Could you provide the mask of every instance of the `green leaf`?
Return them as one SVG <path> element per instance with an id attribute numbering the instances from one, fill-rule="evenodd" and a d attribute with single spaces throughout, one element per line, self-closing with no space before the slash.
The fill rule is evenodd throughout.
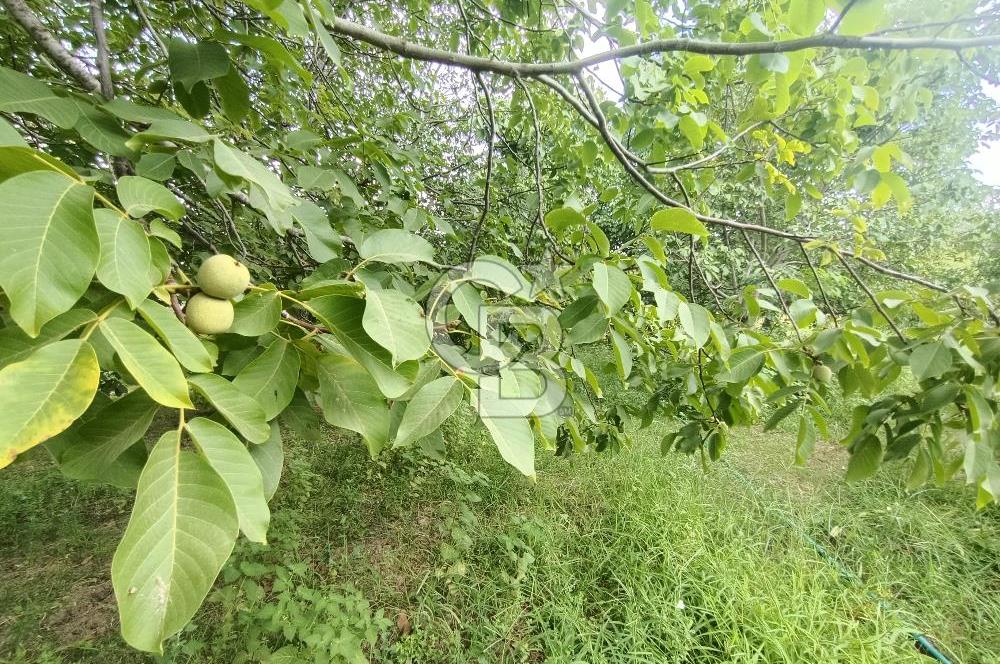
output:
<path id="1" fill-rule="evenodd" d="M 208 85 L 204 82 L 196 82 L 189 90 L 179 83 L 175 81 L 172 86 L 174 96 L 177 101 L 192 118 L 199 119 L 203 118 L 208 115 L 211 109 L 212 93 Z"/>
<path id="2" fill-rule="evenodd" d="M 140 218 L 151 212 L 155 212 L 173 221 L 179 220 L 185 213 L 185 209 L 174 194 L 160 183 L 138 176 L 124 176 L 118 179 L 117 189 L 118 198 L 123 208 L 132 218 Z"/>
<path id="3" fill-rule="evenodd" d="M 759 372 L 764 362 L 764 352 L 758 348 L 748 347 L 743 347 L 738 349 L 728 358 L 728 369 L 716 376 L 719 380 L 729 383 L 744 383 Z"/>
<path id="4" fill-rule="evenodd" d="M 252 337 L 259 336 L 267 333 L 277 326 L 281 316 L 281 298 L 277 291 L 256 291 L 247 295 L 234 305 L 234 322 L 230 328 L 229 333 Z"/>
<path id="5" fill-rule="evenodd" d="M 216 33 L 215 37 L 224 41 L 238 43 L 258 51 L 265 57 L 270 65 L 280 72 L 286 68 L 296 74 L 308 87 L 313 79 L 309 71 L 304 68 L 296 57 L 278 41 L 269 37 L 258 35 L 229 32 L 221 30 Z"/>
<path id="6" fill-rule="evenodd" d="M 215 471 L 224 481 L 234 501 L 240 528 L 249 540 L 266 544 L 266 533 L 271 518 L 264 491 L 262 476 L 247 447 L 226 427 L 212 420 L 200 417 L 186 423 L 186 429 L 194 444 Z"/>
<path id="7" fill-rule="evenodd" d="M 137 175 L 153 180 L 161 182 L 166 180 L 171 177 L 176 165 L 176 159 L 172 154 L 166 153 L 147 153 L 142 155 L 136 164 L 135 168 Z"/>
<path id="8" fill-rule="evenodd" d="M 616 266 L 598 262 L 593 265 L 593 286 L 598 296 L 608 309 L 608 317 L 616 314 L 628 300 L 633 291 L 631 282 L 626 274 Z"/>
<path id="9" fill-rule="evenodd" d="M 286 408 L 293 398 L 298 380 L 300 367 L 300 357 L 295 347 L 283 340 L 276 340 L 256 358 L 241 370 L 233 382 L 236 387 L 259 403 L 267 420 L 272 420 Z"/>
<path id="10" fill-rule="evenodd" d="M 477 256 L 463 277 L 484 285 L 501 291 L 508 295 L 513 295 L 526 300 L 530 299 L 531 293 L 531 285 L 518 268 L 505 259 L 494 255 Z"/>
<path id="11" fill-rule="evenodd" d="M 151 252 L 148 237 L 138 222 L 129 219 L 110 209 L 102 208 L 94 211 L 94 219 L 100 243 L 100 257 L 96 273 L 98 279 L 110 290 L 123 295 L 133 309 L 143 302 L 153 287 L 150 276 L 153 269 Z"/>
<path id="12" fill-rule="evenodd" d="M 707 123 L 703 121 L 699 123 L 699 119 L 704 119 L 703 115 L 699 113 L 693 113 L 681 117 L 678 126 L 694 150 L 699 151 L 703 149 L 707 132 Z"/>
<path id="13" fill-rule="evenodd" d="M 148 298 L 139 305 L 138 312 L 148 325 L 166 345 L 180 364 L 189 371 L 203 373 L 212 371 L 215 363 L 211 355 L 198 337 L 179 321 L 171 309 L 157 304 Z"/>
<path id="14" fill-rule="evenodd" d="M 535 477 L 534 456 L 534 440 L 530 425 L 526 418 L 505 416 L 501 417 L 492 417 L 480 413 L 481 420 L 486 427 L 503 459 L 520 472 L 526 476 Z"/>
<path id="15" fill-rule="evenodd" d="M 0 284 L 10 301 L 9 313 L 16 323 L 34 338 L 46 322 L 71 308 L 86 291 L 97 268 L 100 249 L 92 211 L 93 189 L 54 172 L 34 171 L 13 177 L 0 184 L 0 209 L 3 213 L 3 232 L 0 236 Z"/>
<path id="16" fill-rule="evenodd" d="M 567 229 L 577 225 L 585 225 L 587 221 L 586 217 L 577 210 L 570 207 L 564 207 L 551 210 L 544 216 L 544 222 L 553 232 L 560 233 Z"/>
<path id="17" fill-rule="evenodd" d="M 128 144 L 136 149 L 146 143 L 155 143 L 163 141 L 176 142 L 204 143 L 212 140 L 213 136 L 200 126 L 188 121 L 180 119 L 162 119 L 153 121 L 147 129 L 134 135 L 129 139 Z"/>
<path id="18" fill-rule="evenodd" d="M 394 229 L 386 229 L 372 233 L 365 238 L 358 249 L 360 257 L 367 261 L 374 261 L 386 263 L 409 262 L 423 262 L 434 264 L 434 250 L 431 244 L 423 238 L 404 230 Z"/>
<path id="19" fill-rule="evenodd" d="M 350 357 L 332 352 L 322 354 L 316 363 L 320 392 L 320 400 L 325 418 L 330 424 L 356 432 L 362 435 L 368 445 L 370 453 L 374 456 L 385 446 L 389 436 L 389 409 L 375 382 L 362 366 Z"/>
<path id="20" fill-rule="evenodd" d="M 705 308 L 697 304 L 684 302 L 680 302 L 678 306 L 678 317 L 682 328 L 687 336 L 693 341 L 696 348 L 701 348 L 707 341 L 710 334 L 709 313 Z"/>
<path id="21" fill-rule="evenodd" d="M 688 57 L 685 61 L 683 68 L 684 72 L 688 74 L 696 74 L 710 71 L 715 68 L 715 63 L 710 56 L 699 54 L 695 54 Z"/>
<path id="22" fill-rule="evenodd" d="M 800 296 L 800 297 L 807 298 L 811 297 L 811 292 L 807 285 L 799 279 L 789 278 L 784 278 L 777 281 L 777 286 L 781 289 Z"/>
<path id="23" fill-rule="evenodd" d="M 73 339 L 51 343 L 34 352 L 25 360 L 10 364 L 0 371 L 0 442 L 0 468 L 7 466 L 21 453 L 63 431 L 85 411 L 93 399 L 97 389 L 100 373 L 96 355 L 91 345 L 83 340 Z"/>
<path id="24" fill-rule="evenodd" d="M 398 427 L 393 447 L 404 446 L 422 438 L 437 430 L 446 419 L 451 416 L 461 403 L 464 389 L 458 379 L 452 376 L 444 376 L 422 386 L 408 403 Z"/>
<path id="25" fill-rule="evenodd" d="M 0 117 L 0 146 L 22 147 L 27 148 L 28 144 L 12 125 L 4 119 Z"/>
<path id="26" fill-rule="evenodd" d="M 919 448 L 910 473 L 906 480 L 906 486 L 907 490 L 913 491 L 924 485 L 929 478 L 932 467 L 932 462 L 926 449 Z"/>
<path id="27" fill-rule="evenodd" d="M 63 173 L 74 179 L 79 178 L 73 169 L 58 159 L 29 147 L 13 146 L 2 146 L 0 150 L 0 182 L 21 174 L 36 171 L 50 171 L 58 173 Z"/>
<path id="28" fill-rule="evenodd" d="M 850 3 L 850 8 L 838 27 L 838 33 L 845 35 L 863 35 L 874 31 L 885 22 L 885 10 L 883 0 L 861 0 Z M 834 0 L 835 11 L 840 12 L 847 7 L 849 0 Z"/>
<path id="29" fill-rule="evenodd" d="M 786 221 L 789 221 L 798 215 L 802 207 L 802 198 L 800 194 L 796 192 L 787 194 L 784 201 L 785 211 L 784 216 Z"/>
<path id="30" fill-rule="evenodd" d="M 234 123 L 239 123 L 248 115 L 251 109 L 250 96 L 250 91 L 242 75 L 236 67 L 231 67 L 227 74 L 217 78 L 213 82 L 219 95 L 223 111 L 227 118 Z"/>
<path id="31" fill-rule="evenodd" d="M 179 249 L 183 248 L 183 242 L 179 234 L 168 226 L 160 219 L 153 219 L 149 224 L 149 235 L 164 240 Z"/>
<path id="32" fill-rule="evenodd" d="M 789 71 L 790 61 L 788 55 L 781 53 L 763 53 L 758 55 L 752 56 L 760 65 L 764 69 L 768 71 L 780 74 L 784 74 Z"/>
<path id="33" fill-rule="evenodd" d="M 267 198 L 270 206 L 276 210 L 282 210 L 294 204 L 296 200 L 286 185 L 279 179 L 277 175 L 247 153 L 227 145 L 216 138 L 213 142 L 215 163 L 218 168 L 225 173 L 245 180 L 258 186 Z"/>
<path id="34" fill-rule="evenodd" d="M 868 435 L 857 442 L 849 460 L 846 476 L 847 481 L 852 482 L 861 480 L 872 476 L 878 469 L 881 464 L 882 454 L 881 442 L 876 436 Z"/>
<path id="35" fill-rule="evenodd" d="M 773 430 L 776 426 L 800 406 L 800 401 L 791 401 L 774 412 L 769 418 L 765 424 L 764 428 L 764 432 Z"/>
<path id="36" fill-rule="evenodd" d="M 342 242 L 339 234 L 332 226 L 326 212 L 319 206 L 309 201 L 304 201 L 291 209 L 292 216 L 304 232 L 309 253 L 312 258 L 321 263 L 341 256 Z"/>
<path id="37" fill-rule="evenodd" d="M 616 330 L 611 330 L 611 335 L 615 356 L 615 360 L 619 375 L 622 380 L 628 379 L 633 366 L 633 358 L 631 349 L 625 339 Z"/>
<path id="38" fill-rule="evenodd" d="M 170 41 L 168 47 L 168 64 L 172 80 L 181 83 L 188 91 L 198 82 L 214 79 L 224 75 L 230 70 L 231 66 L 228 54 L 224 46 L 215 42 L 203 41 L 192 44 L 175 38 Z"/>
<path id="39" fill-rule="evenodd" d="M 236 507 L 224 482 L 205 460 L 193 452 L 180 450 L 180 431 L 168 431 L 155 445 L 140 478 L 131 517 L 112 561 L 112 581 L 119 608 L 122 633 L 127 643 L 140 650 L 161 654 L 163 640 L 180 631 L 191 619 L 212 587 L 219 572 L 233 550 L 239 529 Z"/>
<path id="40" fill-rule="evenodd" d="M 816 431 L 811 418 L 804 413 L 800 417 L 796 441 L 795 456 L 795 461 L 796 465 L 804 465 L 812 453 L 815 447 L 816 437 Z"/>
<path id="41" fill-rule="evenodd" d="M 952 368 L 952 358 L 951 351 L 941 342 L 930 342 L 917 347 L 911 354 L 909 360 L 914 377 L 920 381 L 939 377 Z"/>
<path id="42" fill-rule="evenodd" d="M 75 330 L 96 319 L 96 314 L 88 309 L 73 309 L 58 316 L 43 327 L 37 337 L 33 339 L 16 326 L 10 326 L 0 329 L 0 369 L 12 363 L 24 360 L 39 348 L 52 342 L 60 340 Z"/>
<path id="43" fill-rule="evenodd" d="M 262 407 L 253 399 L 223 377 L 210 373 L 189 376 L 188 382 L 195 390 L 205 397 L 215 410 L 232 425 L 242 437 L 255 444 L 264 444 L 270 436 L 270 428 L 267 423 Z"/>
<path id="44" fill-rule="evenodd" d="M 423 356 L 430 347 L 431 340 L 426 319 L 419 305 L 410 298 L 395 290 L 369 290 L 366 295 L 366 303 L 362 323 L 369 336 L 383 347 L 390 351 L 394 363 L 417 359 Z"/>
<path id="45" fill-rule="evenodd" d="M 705 226 L 690 212 L 681 208 L 668 208 L 655 213 L 651 219 L 652 230 L 674 232 L 680 232 L 708 238 L 709 233 Z"/>
<path id="46" fill-rule="evenodd" d="M 109 155 L 131 158 L 135 156 L 135 152 L 127 143 L 129 136 L 122 128 L 116 118 L 100 111 L 87 100 L 75 96 L 67 99 L 77 106 L 78 116 L 73 128 L 84 140 L 98 150 Z"/>
<path id="47" fill-rule="evenodd" d="M 257 466 L 262 477 L 263 490 L 266 499 L 270 501 L 277 489 L 280 480 L 284 459 L 284 453 L 280 428 L 276 420 L 271 423 L 271 435 L 266 443 L 249 447 L 250 454 Z"/>
<path id="48" fill-rule="evenodd" d="M 72 444 L 68 445 L 59 460 L 60 470 L 66 475 L 78 480 L 106 481 L 117 460 L 131 447 L 145 435 L 159 407 L 143 390 L 135 390 L 104 407 L 91 419 L 78 428 L 72 429 Z M 134 486 L 139 477 L 142 466 L 131 466 L 114 474 L 118 479 L 126 479 L 125 486 Z"/>
<path id="49" fill-rule="evenodd" d="M 823 20 L 826 12 L 826 5 L 825 0 L 791 0 L 788 12 L 788 26 L 796 33 L 803 36 L 812 35 Z"/>
<path id="50" fill-rule="evenodd" d="M 281 422 L 292 430 L 297 437 L 307 442 L 318 442 L 322 439 L 320 415 L 310 402 L 301 389 L 297 389 L 290 404 L 281 414 Z"/>
<path id="51" fill-rule="evenodd" d="M 332 331 L 337 343 L 352 357 L 364 367 L 376 382 L 383 395 L 391 399 L 399 397 L 409 389 L 416 375 L 418 363 L 409 361 L 394 368 L 390 353 L 368 336 L 364 329 L 362 320 L 365 308 L 365 301 L 357 298 L 333 295 L 310 300 L 310 305 L 321 317 L 322 323 Z M 326 337 L 321 336 L 320 341 L 329 347 Z"/>
<path id="52" fill-rule="evenodd" d="M 147 332 L 128 320 L 112 317 L 102 321 L 99 328 L 102 335 L 113 347 L 122 363 L 143 389 L 156 401 L 165 406 L 173 408 L 193 408 L 181 368 L 173 355 L 164 348 Z"/>
<path id="53" fill-rule="evenodd" d="M 658 321 L 662 327 L 674 319 L 677 315 L 679 309 L 680 301 L 679 297 L 672 291 L 668 291 L 661 288 L 654 291 L 654 298 L 656 305 Z"/>
<path id="54" fill-rule="evenodd" d="M 64 129 L 72 129 L 78 118 L 77 106 L 71 101 L 58 96 L 45 84 L 29 76 L 5 67 L 0 67 L 0 112 L 19 113 L 28 113 L 38 115 Z"/>

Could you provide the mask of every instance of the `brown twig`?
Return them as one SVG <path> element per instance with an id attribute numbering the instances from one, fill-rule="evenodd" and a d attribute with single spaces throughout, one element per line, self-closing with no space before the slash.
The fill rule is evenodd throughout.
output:
<path id="1" fill-rule="evenodd" d="M 743 238 L 753 254 L 776 295 L 783 311 L 791 323 L 794 332 L 800 344 L 803 342 L 797 323 L 792 316 L 780 289 L 777 285 L 760 254 L 746 231 L 741 229 Z"/>
<path id="2" fill-rule="evenodd" d="M 831 249 L 835 255 L 850 275 L 869 298 L 880 315 L 882 315 L 894 332 L 901 341 L 906 342 L 906 339 L 894 321 L 865 282 L 861 278 L 839 251 Z"/>

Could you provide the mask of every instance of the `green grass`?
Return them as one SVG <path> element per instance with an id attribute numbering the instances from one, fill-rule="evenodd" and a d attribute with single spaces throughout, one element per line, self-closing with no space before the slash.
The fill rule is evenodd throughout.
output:
<path id="1" fill-rule="evenodd" d="M 398 453 L 373 464 L 361 444 L 332 432 L 321 445 L 288 440 L 288 466 L 276 501 L 270 547 L 242 544 L 191 628 L 169 643 L 167 661 L 215 662 L 294 661 L 481 662 L 931 662 L 916 651 L 907 633 L 916 628 L 930 635 L 964 664 L 1000 662 L 1000 518 L 995 508 L 977 513 L 965 488 L 957 485 L 906 495 L 892 469 L 869 482 L 847 486 L 841 479 L 845 458 L 835 444 L 821 445 L 808 470 L 790 468 L 791 435 L 750 430 L 738 434 L 724 460 L 704 474 L 694 458 L 658 455 L 659 426 L 641 433 L 635 448 L 619 455 L 540 459 L 536 485 L 506 467 L 469 418 L 450 424 L 448 462 L 429 461 L 416 452 Z M 39 454 L 3 472 L 0 491 L 0 660 L 19 662 L 149 662 L 120 643 L 106 577 L 116 537 L 125 525 L 130 498 L 121 492 L 69 483 Z M 818 553 L 811 540 L 820 544 L 860 580 L 854 584 Z"/>

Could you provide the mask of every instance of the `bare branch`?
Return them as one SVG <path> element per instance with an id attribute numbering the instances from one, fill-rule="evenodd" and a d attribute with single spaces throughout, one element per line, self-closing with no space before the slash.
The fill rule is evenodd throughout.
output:
<path id="1" fill-rule="evenodd" d="M 535 142 L 534 159 L 534 172 L 537 201 L 537 214 L 530 228 L 526 239 L 523 254 L 527 261 L 531 242 L 536 226 L 540 226 L 549 243 L 554 254 L 567 263 L 571 264 L 575 262 L 562 253 L 555 238 L 544 224 L 545 198 L 541 180 L 542 146 L 540 126 L 536 107 L 531 92 L 518 77 L 514 80 L 524 93 L 531 111 Z"/>
<path id="2" fill-rule="evenodd" d="M 795 320 L 790 313 L 783 295 L 776 283 L 757 249 L 751 240 L 746 230 L 741 229 L 742 235 L 746 243 L 750 249 L 775 293 L 783 311 L 791 323 L 794 332 L 800 344 L 804 342 Z"/>
<path id="3" fill-rule="evenodd" d="M 155 29 L 148 16 L 142 6 L 142 0 L 133 0 L 132 4 L 136 11 L 141 21 L 154 40 L 162 51 L 165 56 L 169 53 L 166 45 Z"/>
<path id="4" fill-rule="evenodd" d="M 507 61 L 475 56 L 426 46 L 393 36 L 337 16 L 329 24 L 330 28 L 340 34 L 405 57 L 479 71 L 487 71 L 510 76 L 532 77 L 545 74 L 576 74 L 590 67 L 606 62 L 636 56 L 668 52 L 685 52 L 718 55 L 742 56 L 757 54 L 791 52 L 814 48 L 890 50 L 937 49 L 954 51 L 1000 44 L 1000 35 L 989 35 L 962 39 L 869 37 L 823 34 L 796 39 L 765 42 L 721 42 L 681 38 L 649 41 L 577 59 L 561 62 L 531 63 Z"/>
<path id="5" fill-rule="evenodd" d="M 52 60 L 57 66 L 72 77 L 88 91 L 96 93 L 101 92 L 101 82 L 93 76 L 84 63 L 70 53 L 48 30 L 23 0 L 0 0 L 11 16 L 35 41 L 38 45 Z"/>
<path id="6" fill-rule="evenodd" d="M 869 298 L 878 312 L 882 315 L 894 332 L 901 341 L 906 342 L 906 339 L 894 321 L 865 282 L 861 278 L 853 268 L 838 251 L 833 251 L 850 275 L 861 288 Z"/>
<path id="7" fill-rule="evenodd" d="M 103 0 L 90 0 L 90 7 L 91 21 L 95 36 L 95 42 L 97 54 L 97 64 L 99 72 L 100 92 L 105 99 L 109 100 L 114 97 L 114 87 L 111 70 L 110 57 L 104 19 L 103 6 Z"/>
<path id="8" fill-rule="evenodd" d="M 802 244 L 798 244 L 807 265 L 811 272 L 816 282 L 828 312 L 836 326 L 838 324 L 836 316 L 817 272 L 812 261 L 808 254 L 808 252 Z"/>

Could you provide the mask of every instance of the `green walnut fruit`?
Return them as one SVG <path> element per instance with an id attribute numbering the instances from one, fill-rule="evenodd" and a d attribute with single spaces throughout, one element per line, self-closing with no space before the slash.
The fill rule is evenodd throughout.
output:
<path id="1" fill-rule="evenodd" d="M 814 367 L 812 372 L 813 378 L 822 383 L 827 384 L 832 380 L 833 373 L 829 366 L 821 364 L 816 364 Z"/>
<path id="2" fill-rule="evenodd" d="M 234 319 L 234 306 L 229 300 L 215 298 L 203 293 L 198 293 L 189 299 L 185 310 L 187 326 L 194 332 L 207 335 L 224 333 L 231 327 Z"/>
<path id="3" fill-rule="evenodd" d="M 223 254 L 218 254 L 206 259 L 200 267 L 197 276 L 198 285 L 204 293 L 215 298 L 224 299 L 230 299 L 244 292 L 249 285 L 250 275 L 247 267 L 231 256 Z"/>

